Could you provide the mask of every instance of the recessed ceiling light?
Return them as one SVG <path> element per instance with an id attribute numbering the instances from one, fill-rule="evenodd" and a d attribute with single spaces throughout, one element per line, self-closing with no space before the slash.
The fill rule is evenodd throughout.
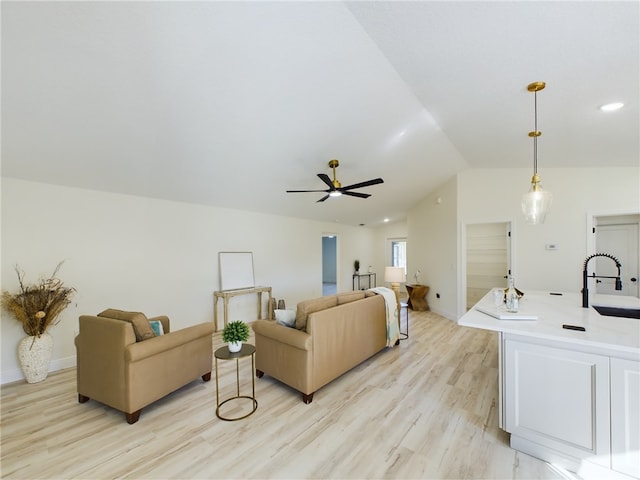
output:
<path id="1" fill-rule="evenodd" d="M 390 221 L 389 218 L 384 218 L 383 222 L 384 221 L 386 223 Z"/>
<path id="2" fill-rule="evenodd" d="M 615 111 L 620 109 L 625 105 L 621 102 L 615 102 L 613 103 L 605 104 L 600 107 L 600 110 L 607 112 Z"/>

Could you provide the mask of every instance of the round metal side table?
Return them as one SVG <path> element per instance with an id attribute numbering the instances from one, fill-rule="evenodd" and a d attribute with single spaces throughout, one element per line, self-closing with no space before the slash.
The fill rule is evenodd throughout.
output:
<path id="1" fill-rule="evenodd" d="M 404 340 L 408 339 L 409 335 L 409 318 L 408 303 L 406 302 L 400 302 L 400 306 L 399 319 L 400 326 L 399 330 L 400 336 L 400 340 Z M 406 330 L 404 333 L 401 328 L 402 322 L 402 313 L 403 309 L 406 313 Z"/>
<path id="2" fill-rule="evenodd" d="M 227 346 L 219 348 L 214 352 L 215 362 L 216 386 L 216 416 L 222 420 L 231 421 L 241 420 L 251 415 L 257 410 L 258 404 L 255 395 L 255 379 L 254 375 L 255 367 L 255 355 L 256 347 L 250 344 L 244 343 L 240 351 L 234 353 L 230 352 Z M 219 396 L 219 387 L 218 360 L 236 360 L 236 395 L 221 402 Z M 240 395 L 239 366 L 239 359 L 251 356 L 251 364 L 252 392 L 251 396 L 245 395 Z M 250 412 L 244 415 L 237 417 L 226 417 L 220 414 L 221 407 L 225 404 L 240 399 L 247 399 L 251 400 L 253 404 Z"/>

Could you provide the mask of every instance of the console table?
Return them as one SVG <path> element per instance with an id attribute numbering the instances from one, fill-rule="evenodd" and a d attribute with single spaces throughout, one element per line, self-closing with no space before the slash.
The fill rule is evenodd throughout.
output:
<path id="1" fill-rule="evenodd" d="M 352 290 L 360 290 L 361 288 L 361 277 L 368 277 L 368 288 L 376 287 L 376 273 L 365 273 L 363 274 L 353 274 L 352 279 Z M 357 280 L 357 284 L 358 288 L 356 289 L 356 278 Z"/>
<path id="2" fill-rule="evenodd" d="M 256 287 L 237 290 L 232 290 L 214 291 L 214 331 L 218 332 L 218 312 L 217 303 L 219 298 L 223 298 L 224 314 L 223 320 L 226 327 L 228 321 L 228 305 L 229 299 L 240 295 L 253 294 L 257 294 L 258 298 L 257 311 L 257 319 L 262 319 L 262 293 L 267 292 L 269 296 L 269 300 L 267 310 L 267 318 L 271 320 L 271 311 L 269 307 L 272 299 L 272 287 L 258 286 Z"/>
<path id="3" fill-rule="evenodd" d="M 415 284 L 406 284 L 406 288 L 408 293 L 408 302 L 407 300 L 408 307 L 415 311 L 428 311 L 429 307 L 426 298 L 428 292 L 430 287 L 425 285 Z"/>

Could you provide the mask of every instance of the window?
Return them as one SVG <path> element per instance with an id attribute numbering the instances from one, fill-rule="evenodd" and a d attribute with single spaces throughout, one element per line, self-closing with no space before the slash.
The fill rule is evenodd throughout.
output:
<path id="1" fill-rule="evenodd" d="M 391 266 L 398 267 L 402 267 L 406 270 L 406 239 L 395 239 L 391 241 Z"/>

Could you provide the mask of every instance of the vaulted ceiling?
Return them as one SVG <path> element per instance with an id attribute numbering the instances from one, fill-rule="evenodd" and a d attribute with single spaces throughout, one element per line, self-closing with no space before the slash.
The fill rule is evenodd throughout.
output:
<path id="1" fill-rule="evenodd" d="M 525 87 L 534 80 L 548 83 L 538 95 L 539 171 L 552 167 L 629 166 L 639 164 L 639 2 L 440 2 L 20 2 L 2 1 L 2 176 L 92 189 L 350 224 L 378 225 L 384 217 L 398 219 L 430 191 L 465 168 L 532 167 L 533 96 Z M 337 176 L 344 186 L 382 176 L 385 183 L 359 190 L 373 195 L 367 199 L 340 196 L 318 204 L 321 193 L 284 193 L 288 189 L 324 189 L 317 173 L 331 174 L 327 164 L 333 157 L 340 160 Z M 597 107 L 616 100 L 626 104 L 618 112 L 604 113 Z M 513 177 L 527 190 L 529 177 Z"/>

